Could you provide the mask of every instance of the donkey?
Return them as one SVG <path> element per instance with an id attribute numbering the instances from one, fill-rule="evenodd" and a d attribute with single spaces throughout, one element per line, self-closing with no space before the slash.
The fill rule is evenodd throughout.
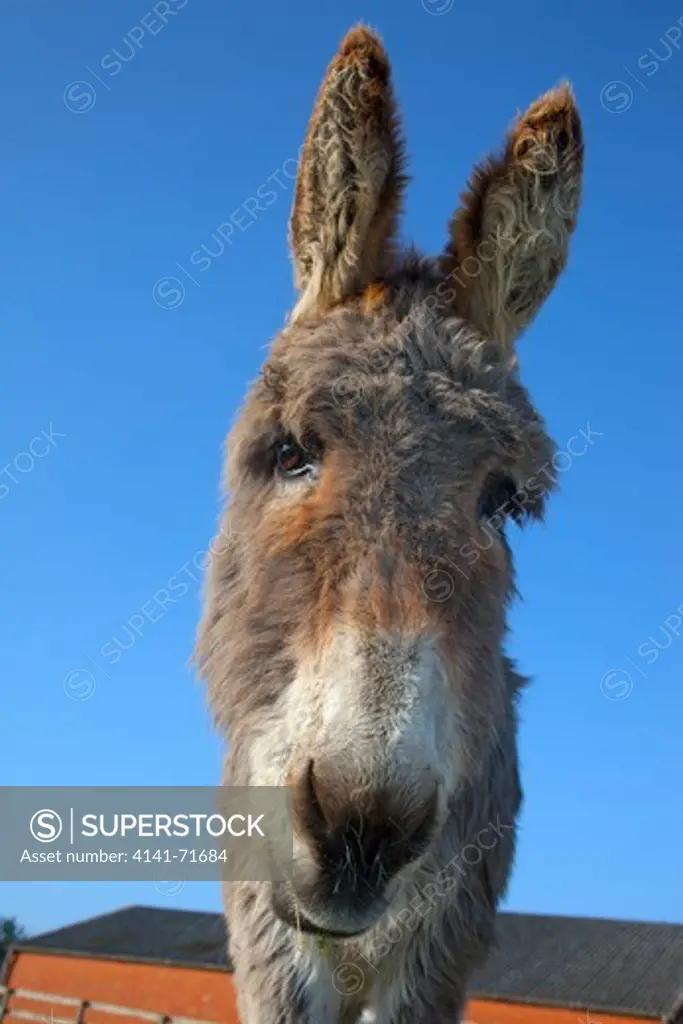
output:
<path id="1" fill-rule="evenodd" d="M 404 153 L 386 53 L 376 35 L 362 25 L 347 33 L 323 80 L 302 149 L 290 227 L 298 299 L 229 437 L 226 476 L 229 498 L 209 570 L 197 654 L 217 723 L 229 736 L 227 784 L 290 786 L 295 856 L 289 883 L 227 883 L 225 899 L 242 1024 L 328 1024 L 372 1019 L 381 1024 L 436 1024 L 461 1020 L 469 978 L 493 942 L 495 912 L 510 875 L 521 796 L 516 746 L 518 696 L 525 682 L 504 652 L 507 607 L 515 589 L 505 522 L 540 519 L 555 479 L 546 471 L 556 451 L 519 377 L 514 342 L 536 314 L 564 267 L 579 205 L 583 148 L 580 119 L 568 84 L 538 98 L 511 128 L 502 154 L 476 167 L 438 259 L 402 250 L 394 239 L 405 184 Z"/>

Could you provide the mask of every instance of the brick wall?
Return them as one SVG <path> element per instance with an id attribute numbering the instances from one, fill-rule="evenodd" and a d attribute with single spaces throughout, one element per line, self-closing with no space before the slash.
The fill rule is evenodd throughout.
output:
<path id="1" fill-rule="evenodd" d="M 11 964 L 6 982 L 9 987 L 74 997 L 85 1000 L 109 1003 L 171 1015 L 194 1017 L 223 1024 L 232 1024 L 238 1020 L 231 976 L 227 971 L 190 968 L 47 953 L 18 952 Z M 20 1018 L 11 1018 L 11 1008 L 24 1008 L 43 1015 L 50 1021 L 50 1011 L 55 1018 L 75 1017 L 75 1009 L 58 1004 L 53 1005 L 23 1002 L 16 998 L 10 1006 L 9 1024 L 20 1024 Z M 103 1014 L 89 1010 L 84 1024 L 128 1024 L 129 1018 Z"/>
<path id="2" fill-rule="evenodd" d="M 655 1018 L 633 1018 L 617 1015 L 606 1014 L 601 1011 L 579 1010 L 569 1010 L 537 1006 L 478 1000 L 472 1000 L 468 1005 L 465 1018 L 466 1024 L 547 1024 L 601 1024 L 660 1024 Z"/>
<path id="3" fill-rule="evenodd" d="M 23 951 L 16 954 L 10 966 L 6 983 L 9 987 L 74 997 L 84 1000 L 109 1003 L 162 1014 L 193 1017 L 222 1024 L 239 1024 L 231 975 L 227 971 L 103 959 L 92 957 Z M 474 1000 L 468 1005 L 465 1019 L 468 1024 L 658 1024 L 655 1020 L 635 1019 L 595 1012 L 568 1010 L 481 1000 Z M 12 1009 L 27 1009 L 44 1016 L 47 1024 L 53 1019 L 76 1018 L 75 1008 L 57 1004 L 29 1002 L 13 997 L 7 1024 L 27 1024 L 10 1014 Z M 136 1024 L 135 1019 L 88 1010 L 83 1024 Z"/>

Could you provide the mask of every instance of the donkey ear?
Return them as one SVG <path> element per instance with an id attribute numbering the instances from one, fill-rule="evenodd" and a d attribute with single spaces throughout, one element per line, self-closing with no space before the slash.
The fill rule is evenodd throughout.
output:
<path id="1" fill-rule="evenodd" d="M 326 73 L 309 124 L 298 174 L 290 231 L 296 283 L 301 295 L 293 316 L 312 310 L 323 311 L 359 292 L 380 275 L 391 258 L 392 239 L 406 178 L 402 175 L 403 151 L 391 85 L 389 61 L 378 38 L 363 26 L 349 31 Z"/>
<path id="2" fill-rule="evenodd" d="M 565 266 L 570 236 L 574 228 L 580 200 L 583 150 L 580 118 L 570 88 L 566 83 L 536 100 L 510 131 L 502 157 L 493 157 L 474 169 L 470 185 L 449 226 L 450 242 L 442 258 L 444 271 L 455 281 L 454 302 L 457 314 L 471 321 L 479 330 L 508 347 L 535 316 Z"/>

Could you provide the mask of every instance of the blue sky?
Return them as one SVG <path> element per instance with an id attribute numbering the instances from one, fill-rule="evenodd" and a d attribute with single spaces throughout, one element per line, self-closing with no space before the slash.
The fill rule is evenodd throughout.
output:
<path id="1" fill-rule="evenodd" d="M 546 525 L 513 537 L 523 602 L 514 609 L 511 649 L 536 682 L 524 698 L 521 750 L 526 797 L 517 864 L 506 905 L 524 911 L 683 921 L 683 743 L 681 516 L 681 189 L 680 99 L 683 85 L 681 7 L 667 0 L 542 3 L 538 0 L 401 0 L 227 4 L 219 0 L 170 0 L 165 25 L 144 0 L 58 5 L 29 0 L 4 6 L 0 44 L 4 264 L 0 312 L 4 352 L 0 389 L 0 540 L 2 561 L 0 674 L 3 784 L 210 784 L 219 780 L 220 744 L 188 665 L 199 608 L 199 569 L 216 521 L 222 440 L 243 392 L 294 300 L 285 234 L 292 194 L 291 171 L 324 67 L 347 27 L 362 18 L 380 29 L 391 56 L 408 139 L 412 180 L 404 224 L 405 238 L 435 252 L 473 161 L 499 143 L 514 112 L 565 75 L 574 82 L 587 135 L 585 196 L 567 273 L 519 348 L 524 376 L 560 448 L 589 425 L 594 443 L 566 469 Z M 218 885 L 191 884 L 166 897 L 149 884 L 0 884 L 0 914 L 16 914 L 33 932 L 132 902 L 218 909 Z M 178 572 L 189 587 L 113 664 L 99 652 L 126 639 L 124 626 Z M 235 233 L 208 267 L 191 258 L 237 210 Z M 268 182 L 275 196 L 261 212 L 242 205 Z"/>

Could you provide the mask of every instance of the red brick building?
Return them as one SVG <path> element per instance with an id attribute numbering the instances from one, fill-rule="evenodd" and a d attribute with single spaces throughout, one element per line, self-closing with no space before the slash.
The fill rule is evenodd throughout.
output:
<path id="1" fill-rule="evenodd" d="M 130 907 L 39 936 L 12 949 L 3 968 L 0 996 L 0 1024 L 137 1024 L 141 1021 L 168 1024 L 231 1024 L 238 1021 L 222 915 L 142 907 Z M 473 1024 L 622 1024 L 656 1022 L 683 1024 L 683 926 L 660 924 L 501 913 L 499 917 L 499 946 L 475 979 L 466 1019 Z"/>

